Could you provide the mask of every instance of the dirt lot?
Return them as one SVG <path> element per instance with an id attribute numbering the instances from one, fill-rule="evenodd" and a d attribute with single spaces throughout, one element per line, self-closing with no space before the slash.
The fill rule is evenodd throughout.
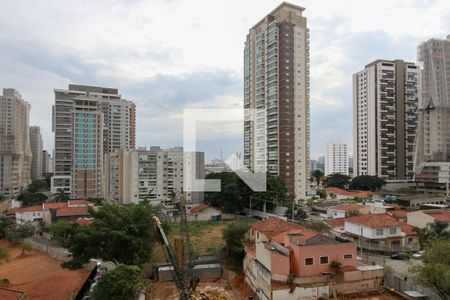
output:
<path id="1" fill-rule="evenodd" d="M 89 275 L 88 271 L 82 270 L 71 271 L 61 268 L 60 264 L 61 262 L 44 253 L 33 250 L 23 256 L 21 248 L 4 240 L 0 240 L 0 247 L 7 249 L 9 252 L 9 261 L 3 262 L 0 266 L 0 279 L 7 278 L 10 282 L 9 288 L 26 292 L 26 299 L 39 300 L 59 299 L 63 300 L 68 299 L 73 299 Z"/>

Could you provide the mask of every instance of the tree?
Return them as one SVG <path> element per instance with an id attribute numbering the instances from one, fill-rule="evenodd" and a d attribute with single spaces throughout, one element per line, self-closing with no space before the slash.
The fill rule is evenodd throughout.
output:
<path id="1" fill-rule="evenodd" d="M 318 187 L 320 184 L 320 183 L 323 179 L 324 174 L 321 170 L 317 169 L 312 172 L 312 175 L 315 179 Z"/>
<path id="2" fill-rule="evenodd" d="M 413 266 L 410 271 L 414 274 L 416 280 L 426 285 L 434 286 L 442 300 L 446 300 L 450 299 L 450 240 L 438 238 L 431 241 L 431 242 L 425 249 L 423 264 Z"/>
<path id="3" fill-rule="evenodd" d="M 347 215 L 350 216 L 357 216 L 361 214 L 361 212 L 359 210 L 355 209 L 356 210 L 352 210 L 348 211 Z"/>
<path id="4" fill-rule="evenodd" d="M 245 255 L 243 242 L 245 235 L 249 228 L 247 225 L 242 224 L 230 223 L 222 232 L 222 236 L 225 241 L 225 249 L 227 254 L 227 258 L 230 265 L 233 270 L 237 271 L 242 271 L 242 267 L 243 261 Z"/>
<path id="5" fill-rule="evenodd" d="M 5 198 L 3 194 L 0 194 L 0 202 L 2 202 L 6 199 Z"/>
<path id="6" fill-rule="evenodd" d="M 28 252 L 31 252 L 32 248 L 32 246 L 28 243 L 21 243 L 20 246 L 22 249 L 22 255 L 25 255 L 27 251 Z"/>
<path id="7" fill-rule="evenodd" d="M 342 266 L 341 262 L 337 261 L 336 262 L 335 260 L 331 262 L 330 267 L 334 272 L 339 272 L 341 270 Z"/>
<path id="8" fill-rule="evenodd" d="M 449 239 L 450 241 L 450 236 L 449 223 L 437 220 L 434 221 L 434 222 L 427 225 L 428 226 L 422 229 L 418 229 L 419 237 L 419 241 L 422 247 L 426 246 L 427 245 L 437 238 L 442 238 Z"/>
<path id="9" fill-rule="evenodd" d="M 324 181 L 324 185 L 328 187 L 335 187 L 343 189 L 347 188 L 349 184 L 351 177 L 347 175 L 339 173 L 333 173 L 326 177 Z"/>
<path id="10" fill-rule="evenodd" d="M 111 261 L 116 264 L 141 265 L 149 261 L 154 248 L 159 241 L 159 236 L 154 225 L 153 216 L 158 213 L 157 209 L 152 206 L 148 202 L 144 201 L 137 204 L 129 204 L 125 205 L 111 204 L 105 204 L 96 212 L 91 209 L 90 212 L 94 218 L 93 224 L 89 226 L 77 226 L 73 227 L 73 232 L 65 225 L 57 225 L 63 228 L 53 229 L 56 238 L 65 244 L 73 256 L 73 261 L 67 265 L 78 267 L 85 263 L 91 258 L 99 258 L 105 261 Z"/>
<path id="11" fill-rule="evenodd" d="M 59 188 L 53 198 L 53 201 L 56 202 L 67 202 L 65 201 L 69 200 L 69 196 L 66 193 L 64 189 L 60 188 Z"/>
<path id="12" fill-rule="evenodd" d="M 72 237 L 76 234 L 79 226 L 78 224 L 64 221 L 59 221 L 55 223 L 50 227 L 50 231 L 55 239 L 56 240 L 64 247 L 66 248 L 70 246 L 70 241 Z"/>
<path id="13" fill-rule="evenodd" d="M 23 192 L 17 196 L 17 200 L 21 201 L 23 206 L 39 205 L 43 203 L 45 203 L 48 198 L 47 196 L 42 193 L 38 192 L 35 192 L 25 191 Z"/>
<path id="14" fill-rule="evenodd" d="M 320 199 L 326 199 L 327 197 L 326 191 L 323 189 L 318 189 L 316 192 Z"/>
<path id="15" fill-rule="evenodd" d="M 32 183 L 28 186 L 27 190 L 32 193 L 36 193 L 42 191 L 47 191 L 49 187 L 46 180 L 44 179 L 33 180 Z"/>
<path id="16" fill-rule="evenodd" d="M 5 237 L 6 235 L 6 233 L 9 227 L 13 226 L 15 222 L 11 219 L 7 217 L 3 216 L 1 216 L 0 219 L 0 239 Z"/>
<path id="17" fill-rule="evenodd" d="M 0 263 L 2 263 L 4 261 L 8 261 L 10 256 L 10 255 L 7 249 L 1 248 L 0 249 Z"/>
<path id="18" fill-rule="evenodd" d="M 22 239 L 31 236 L 34 232 L 34 228 L 32 224 L 28 222 L 22 224 L 18 224 L 11 226 L 7 227 L 5 234 L 6 239 L 11 242 L 17 242 Z"/>
<path id="19" fill-rule="evenodd" d="M 138 299 L 141 293 L 143 293 L 146 289 L 147 281 L 141 276 L 139 266 L 130 265 L 132 266 L 119 264 L 113 270 L 109 271 L 102 276 L 93 290 L 90 299 L 97 300 L 109 299 L 118 300 L 127 300 Z"/>
<path id="20" fill-rule="evenodd" d="M 373 191 L 373 192 L 378 190 L 382 188 L 386 183 L 383 179 L 376 176 L 365 175 L 361 175 L 353 178 L 350 183 L 350 188 L 356 190 Z"/>
<path id="21" fill-rule="evenodd" d="M 294 220 L 298 221 L 302 221 L 306 219 L 308 216 L 306 212 L 299 207 L 294 207 Z M 287 207 L 289 208 L 285 211 L 285 217 L 289 218 L 287 219 L 292 219 L 292 208 L 291 208 Z"/>
<path id="22" fill-rule="evenodd" d="M 234 213 L 238 212 L 242 210 L 251 193 L 249 188 L 246 192 L 240 179 L 235 173 L 231 172 L 223 172 L 219 173 L 214 173 L 206 175 L 206 179 L 219 179 L 221 182 L 221 192 L 206 192 L 205 198 L 205 202 L 213 206 L 218 207 L 225 213 Z"/>

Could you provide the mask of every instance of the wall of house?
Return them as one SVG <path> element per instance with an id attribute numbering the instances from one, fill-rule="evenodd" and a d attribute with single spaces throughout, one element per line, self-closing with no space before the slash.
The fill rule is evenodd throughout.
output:
<path id="1" fill-rule="evenodd" d="M 255 242 L 256 250 L 256 259 L 266 268 L 271 272 L 271 251 L 265 248 L 266 243 L 262 241 L 257 241 Z"/>
<path id="2" fill-rule="evenodd" d="M 302 287 L 296 287 L 294 291 L 291 294 L 289 288 L 283 289 L 274 290 L 272 293 L 272 300 L 286 300 L 309 299 L 317 299 L 322 298 L 326 299 L 330 298 L 330 291 L 329 286 L 320 286 L 318 287 L 310 287 L 306 288 Z"/>
<path id="3" fill-rule="evenodd" d="M 342 243 L 333 245 L 327 244 L 321 245 L 299 246 L 292 246 L 294 253 L 294 271 L 297 277 L 310 276 L 319 276 L 323 272 L 332 272 L 330 265 L 332 261 L 337 261 L 341 262 L 342 266 L 356 266 L 357 262 L 356 255 L 357 251 L 355 243 Z M 305 258 L 313 258 L 314 260 L 313 265 L 305 265 Z M 320 265 L 320 257 L 324 257 L 328 256 L 328 262 Z M 352 258 L 348 259 L 344 259 L 344 254 L 351 254 Z"/>
<path id="4" fill-rule="evenodd" d="M 421 211 L 416 211 L 412 212 L 407 213 L 407 224 L 416 227 L 423 229 L 428 225 L 426 224 L 432 223 L 434 222 L 434 218 L 429 215 L 424 213 Z"/>
<path id="5" fill-rule="evenodd" d="M 24 222 L 33 222 L 37 219 L 43 219 L 43 212 L 41 211 L 38 211 L 34 212 L 16 212 L 15 216 L 16 220 L 16 223 L 20 224 Z"/>
<path id="6" fill-rule="evenodd" d="M 396 227 L 396 233 L 390 234 L 390 228 L 392 227 L 378 228 L 373 228 L 363 225 L 353 223 L 345 221 L 345 231 L 352 234 L 360 236 L 362 234 L 363 237 L 370 239 L 384 239 L 389 237 L 398 236 L 400 235 L 401 231 L 401 230 L 400 226 Z M 377 235 L 377 229 L 383 229 L 383 234 L 381 235 Z"/>
<path id="7" fill-rule="evenodd" d="M 287 256 L 280 254 L 272 252 L 271 255 L 271 269 L 272 277 L 274 274 L 283 275 L 289 275 L 290 273 L 290 260 L 289 256 Z"/>

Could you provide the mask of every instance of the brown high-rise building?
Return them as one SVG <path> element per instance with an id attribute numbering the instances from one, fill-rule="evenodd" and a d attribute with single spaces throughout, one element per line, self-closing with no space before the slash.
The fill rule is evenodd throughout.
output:
<path id="1" fill-rule="evenodd" d="M 301 15 L 305 8 L 284 2 L 250 29 L 246 39 L 244 53 L 244 107 L 246 111 L 244 122 L 244 164 L 254 171 L 268 171 L 271 175 L 280 176 L 284 181 L 290 194 L 299 199 L 304 198 L 308 189 L 309 167 L 310 115 L 309 92 L 309 32 L 306 22 L 306 18 Z"/>
<path id="2" fill-rule="evenodd" d="M 0 194 L 7 199 L 13 198 L 19 194 L 31 182 L 30 178 L 31 172 L 31 162 L 32 158 L 30 145 L 29 132 L 29 119 L 30 107 L 29 103 L 25 101 L 17 90 L 13 89 L 3 89 L 3 95 L 0 95 Z"/>

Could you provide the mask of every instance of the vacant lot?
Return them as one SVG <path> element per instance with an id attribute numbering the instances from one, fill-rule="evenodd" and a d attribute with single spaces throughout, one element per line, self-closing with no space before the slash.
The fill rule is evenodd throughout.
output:
<path id="1" fill-rule="evenodd" d="M 21 248 L 4 240 L 0 240 L 0 247 L 7 249 L 10 256 L 8 262 L 3 262 L 0 266 L 0 279 L 7 278 L 10 282 L 9 288 L 19 290 L 26 293 L 26 299 L 40 300 L 55 299 L 73 299 L 89 275 L 88 271 L 82 270 L 71 271 L 61 268 L 60 261 L 55 259 L 44 253 L 33 250 L 29 253 L 23 254 Z"/>
<path id="2" fill-rule="evenodd" d="M 222 235 L 222 230 L 232 223 L 245 224 L 249 226 L 257 220 L 252 219 L 239 219 L 235 220 L 211 221 L 204 221 L 190 222 L 188 223 L 191 243 L 193 248 L 194 257 L 209 255 L 216 255 L 225 245 Z M 173 248 L 175 238 L 179 236 L 180 229 L 179 224 L 170 224 L 168 238 Z M 165 260 L 161 247 L 159 245 L 154 252 L 153 261 L 158 262 L 164 262 Z"/>

